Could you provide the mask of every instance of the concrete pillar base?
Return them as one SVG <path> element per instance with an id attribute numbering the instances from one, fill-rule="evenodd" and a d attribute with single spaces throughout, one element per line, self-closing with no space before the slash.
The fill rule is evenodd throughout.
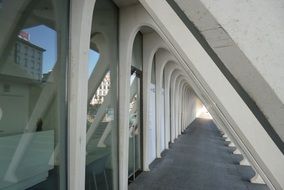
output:
<path id="1" fill-rule="evenodd" d="M 246 158 L 244 158 L 244 159 L 240 161 L 240 165 L 249 166 L 250 166 L 250 164 Z"/>
<path id="2" fill-rule="evenodd" d="M 265 183 L 262 178 L 257 172 L 254 177 L 250 179 L 251 184 L 252 183 L 259 184 L 265 184 Z"/>
<path id="3" fill-rule="evenodd" d="M 233 142 L 229 142 L 231 143 L 227 146 L 231 147 L 235 147 L 235 144 Z"/>
<path id="4" fill-rule="evenodd" d="M 240 154 L 242 153 L 238 150 L 240 149 L 236 149 L 233 153 L 234 154 Z"/>

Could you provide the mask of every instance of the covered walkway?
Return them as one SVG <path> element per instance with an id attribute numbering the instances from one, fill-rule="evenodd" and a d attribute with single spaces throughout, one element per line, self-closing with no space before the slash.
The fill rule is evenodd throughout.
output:
<path id="1" fill-rule="evenodd" d="M 233 189 L 236 190 L 263 190 L 269 188 L 265 185 L 249 183 L 249 179 L 254 176 L 254 172 L 250 166 L 242 166 L 238 164 L 241 159 L 242 161 L 242 155 L 232 153 L 236 148 L 226 146 L 229 145 L 228 144 L 219 132 L 212 120 L 204 119 L 196 119 L 176 141 L 171 145 L 170 149 L 164 152 L 161 159 L 156 159 L 151 166 L 151 171 L 142 173 L 134 182 L 129 185 L 130 190 L 146 189 L 149 190 L 159 189 L 168 190 L 186 190 L 184 189 L 199 190 L 223 190 Z"/>

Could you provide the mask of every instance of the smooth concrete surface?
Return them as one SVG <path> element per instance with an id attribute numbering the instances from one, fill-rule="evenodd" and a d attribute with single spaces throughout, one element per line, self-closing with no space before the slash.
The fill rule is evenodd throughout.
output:
<path id="1" fill-rule="evenodd" d="M 282 127 L 284 120 L 282 116 L 284 115 L 283 103 L 274 89 L 274 83 L 269 84 L 266 79 L 258 69 L 258 65 L 250 60 L 243 51 L 244 49 L 238 45 L 238 39 L 232 39 L 230 31 L 228 31 L 222 26 L 227 27 L 225 22 L 219 24 L 215 17 L 205 6 L 200 0 L 168 0 L 172 7 L 176 7 L 172 4 L 177 4 L 179 8 L 178 9 L 174 8 L 177 13 L 193 34 L 194 32 L 196 37 L 226 77 L 238 92 L 242 98 L 254 113 L 271 136 L 277 139 L 278 146 L 282 146 L 284 149 L 283 138 L 284 131 Z M 232 26 L 238 27 L 238 23 L 231 22 Z M 248 22 L 251 26 L 258 23 L 252 22 Z M 261 38 L 263 42 L 267 39 Z M 257 33 L 251 33 L 250 35 L 254 35 Z M 258 7 L 254 7 L 253 9 L 258 9 Z M 254 26 L 253 29 L 258 28 Z M 256 43 L 250 43 L 254 45 Z M 238 30 L 239 33 L 242 33 Z"/>
<path id="2" fill-rule="evenodd" d="M 246 1 L 242 0 L 237 2 L 228 0 L 223 1 L 199 0 L 175 0 L 187 16 L 194 24 L 202 34 L 210 46 L 241 85 L 253 100 L 262 112 L 283 141 L 284 135 L 283 125 L 284 121 L 283 117 L 284 111 L 283 104 L 284 98 L 282 80 L 283 82 L 283 65 L 281 64 L 284 57 L 279 55 L 283 53 L 283 37 L 278 35 L 284 32 L 284 28 L 282 22 L 284 16 L 283 11 L 284 0 L 265 1 L 259 0 Z"/>
<path id="3" fill-rule="evenodd" d="M 179 190 L 188 189 L 195 190 L 199 189 L 206 190 L 223 190 L 233 189 L 242 190 L 261 190 L 268 189 L 267 185 L 253 184 L 249 182 L 250 178 L 254 176 L 254 172 L 250 166 L 242 166 L 238 164 L 242 157 L 242 155 L 232 153 L 236 148 L 226 146 L 228 143 L 224 141 L 224 139 L 212 120 L 197 118 L 185 131 L 170 147 L 170 149 L 163 153 L 161 159 L 157 159 L 150 165 L 151 171 L 149 172 L 143 172 L 134 182 L 129 185 L 129 190 L 138 190 L 143 189 L 152 190 L 156 189 L 171 190 Z"/>
<path id="4" fill-rule="evenodd" d="M 283 64 L 280 64 L 284 61 L 283 53 L 284 45 L 283 43 L 284 39 L 283 35 L 284 29 L 283 21 L 284 15 L 284 0 L 278 0 L 269 1 L 263 0 L 252 0 L 248 1 L 244 0 L 239 1 L 229 0 L 222 0 L 218 1 L 208 0 L 201 0 L 211 14 L 215 17 L 218 22 L 238 45 L 243 52 L 262 75 L 278 96 L 283 103 L 284 99 L 283 74 Z"/>

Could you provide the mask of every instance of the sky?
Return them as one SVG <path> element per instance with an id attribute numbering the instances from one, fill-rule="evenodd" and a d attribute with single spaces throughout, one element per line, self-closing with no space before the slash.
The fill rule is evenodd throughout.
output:
<path id="1" fill-rule="evenodd" d="M 98 61 L 99 57 L 99 53 L 97 53 L 97 52 L 90 49 L 89 52 L 89 59 L 88 68 L 88 72 L 89 76 L 90 76 L 94 68 Z"/>
<path id="2" fill-rule="evenodd" d="M 30 35 L 30 41 L 31 43 L 40 47 L 46 50 L 43 54 L 43 73 L 46 73 L 51 70 L 56 62 L 57 58 L 57 36 L 56 31 L 48 27 L 43 25 L 33 27 L 24 29 L 23 31 L 28 32 Z M 89 77 L 99 58 L 99 54 L 96 52 L 90 49 L 89 54 L 89 60 L 88 67 L 89 69 L 88 71 Z"/>

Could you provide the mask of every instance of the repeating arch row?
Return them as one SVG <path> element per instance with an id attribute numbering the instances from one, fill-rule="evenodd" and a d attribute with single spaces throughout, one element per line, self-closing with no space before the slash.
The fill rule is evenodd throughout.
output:
<path id="1" fill-rule="evenodd" d="M 185 43 L 180 38 L 176 39 L 177 31 L 170 27 L 169 23 L 159 17 L 160 12 L 153 10 L 159 5 L 163 6 L 164 11 L 168 11 L 167 16 L 174 12 L 169 8 L 165 1 L 139 0 L 140 4 L 117 8 L 113 3 L 114 14 L 107 18 L 106 11 L 96 11 L 99 1 L 92 0 L 72 1 L 70 13 L 70 60 L 65 72 L 59 66 L 55 67 L 52 77 L 56 79 L 63 73 L 69 73 L 64 79 L 68 87 L 64 93 L 68 120 L 68 143 L 67 159 L 68 177 L 68 185 L 70 189 L 84 189 L 87 146 L 96 128 L 86 128 L 87 112 L 86 106 L 99 86 L 109 69 L 114 77 L 111 81 L 118 84 L 112 88 L 112 97 L 105 98 L 115 106 L 110 109 L 106 103 L 101 105 L 100 120 L 107 111 L 115 113 L 117 140 L 112 142 L 117 147 L 112 156 L 112 162 L 115 167 L 113 187 L 120 189 L 127 189 L 129 153 L 129 124 L 130 118 L 129 107 L 129 99 L 133 97 L 131 93 L 130 76 L 135 46 L 135 40 L 138 34 L 141 38 L 142 81 L 143 87 L 143 151 L 143 170 L 147 171 L 151 162 L 156 158 L 160 158 L 163 151 L 169 147 L 169 143 L 174 143 L 176 139 L 195 118 L 196 103 L 198 99 L 203 102 L 213 116 L 216 123 L 230 138 L 236 146 L 248 159 L 254 168 L 263 178 L 269 187 L 282 187 L 284 183 L 280 180 L 284 170 L 277 168 L 283 161 L 281 154 L 271 141 L 260 125 L 206 53 L 196 42 L 195 38 L 183 27 L 180 27 Z M 1 22 L 7 26 L 3 30 L 3 37 L 0 41 L 0 49 L 1 53 L 9 49 L 8 45 L 12 35 L 16 35 L 17 29 L 14 23 L 21 24 L 20 16 L 3 8 L 3 14 L 7 15 L 11 20 L 6 20 L 1 17 Z M 51 84 L 51 88 L 45 88 L 39 99 L 45 104 L 38 104 L 32 113 L 33 119 L 27 123 L 34 128 L 36 120 L 44 112 L 42 108 L 51 102 L 55 90 Z M 100 54 L 100 58 L 89 78 L 88 74 L 88 52 L 90 48 L 97 50 Z M 57 27 L 60 23 L 60 11 L 63 5 L 53 0 L 49 1 L 54 7 L 54 14 L 55 24 L 50 24 L 51 27 Z M 18 3 L 7 3 L 18 12 L 22 12 L 33 1 L 25 0 Z M 13 173 L 20 162 L 18 158 L 13 159 L 9 167 L 8 178 L 13 180 Z M 274 150 L 275 164 L 264 152 L 261 145 Z M 245 125 L 251 125 L 251 129 L 256 130 L 260 135 L 256 136 Z M 150 110 L 154 108 L 155 119 L 151 121 Z M 115 26 L 111 24 L 111 18 L 117 18 Z M 227 93 L 234 99 L 233 103 L 226 97 Z M 58 52 L 65 52 L 64 47 L 59 47 Z M 233 108 L 243 111 L 239 115 Z M 215 87 L 214 82 L 221 82 L 219 86 Z M 17 151 L 20 156 L 15 156 L 21 157 L 24 151 Z M 29 141 L 20 146 L 26 148 Z M 59 56 L 59 60 L 65 61 L 64 57 Z M 52 154 L 56 158 L 56 149 Z M 154 125 L 154 132 L 149 130 Z M 196 49 L 189 44 L 195 44 Z M 154 91 L 149 91 L 154 85 Z M 151 132 L 155 134 L 152 140 Z M 264 143 L 262 137 L 269 143 Z M 0 56 L 1 61 L 6 57 Z M 65 32 L 60 30 L 59 35 Z M 172 18 L 177 18 L 173 13 Z M 95 125 L 100 121 L 94 121 Z M 28 129 L 31 133 L 34 129 Z"/>

